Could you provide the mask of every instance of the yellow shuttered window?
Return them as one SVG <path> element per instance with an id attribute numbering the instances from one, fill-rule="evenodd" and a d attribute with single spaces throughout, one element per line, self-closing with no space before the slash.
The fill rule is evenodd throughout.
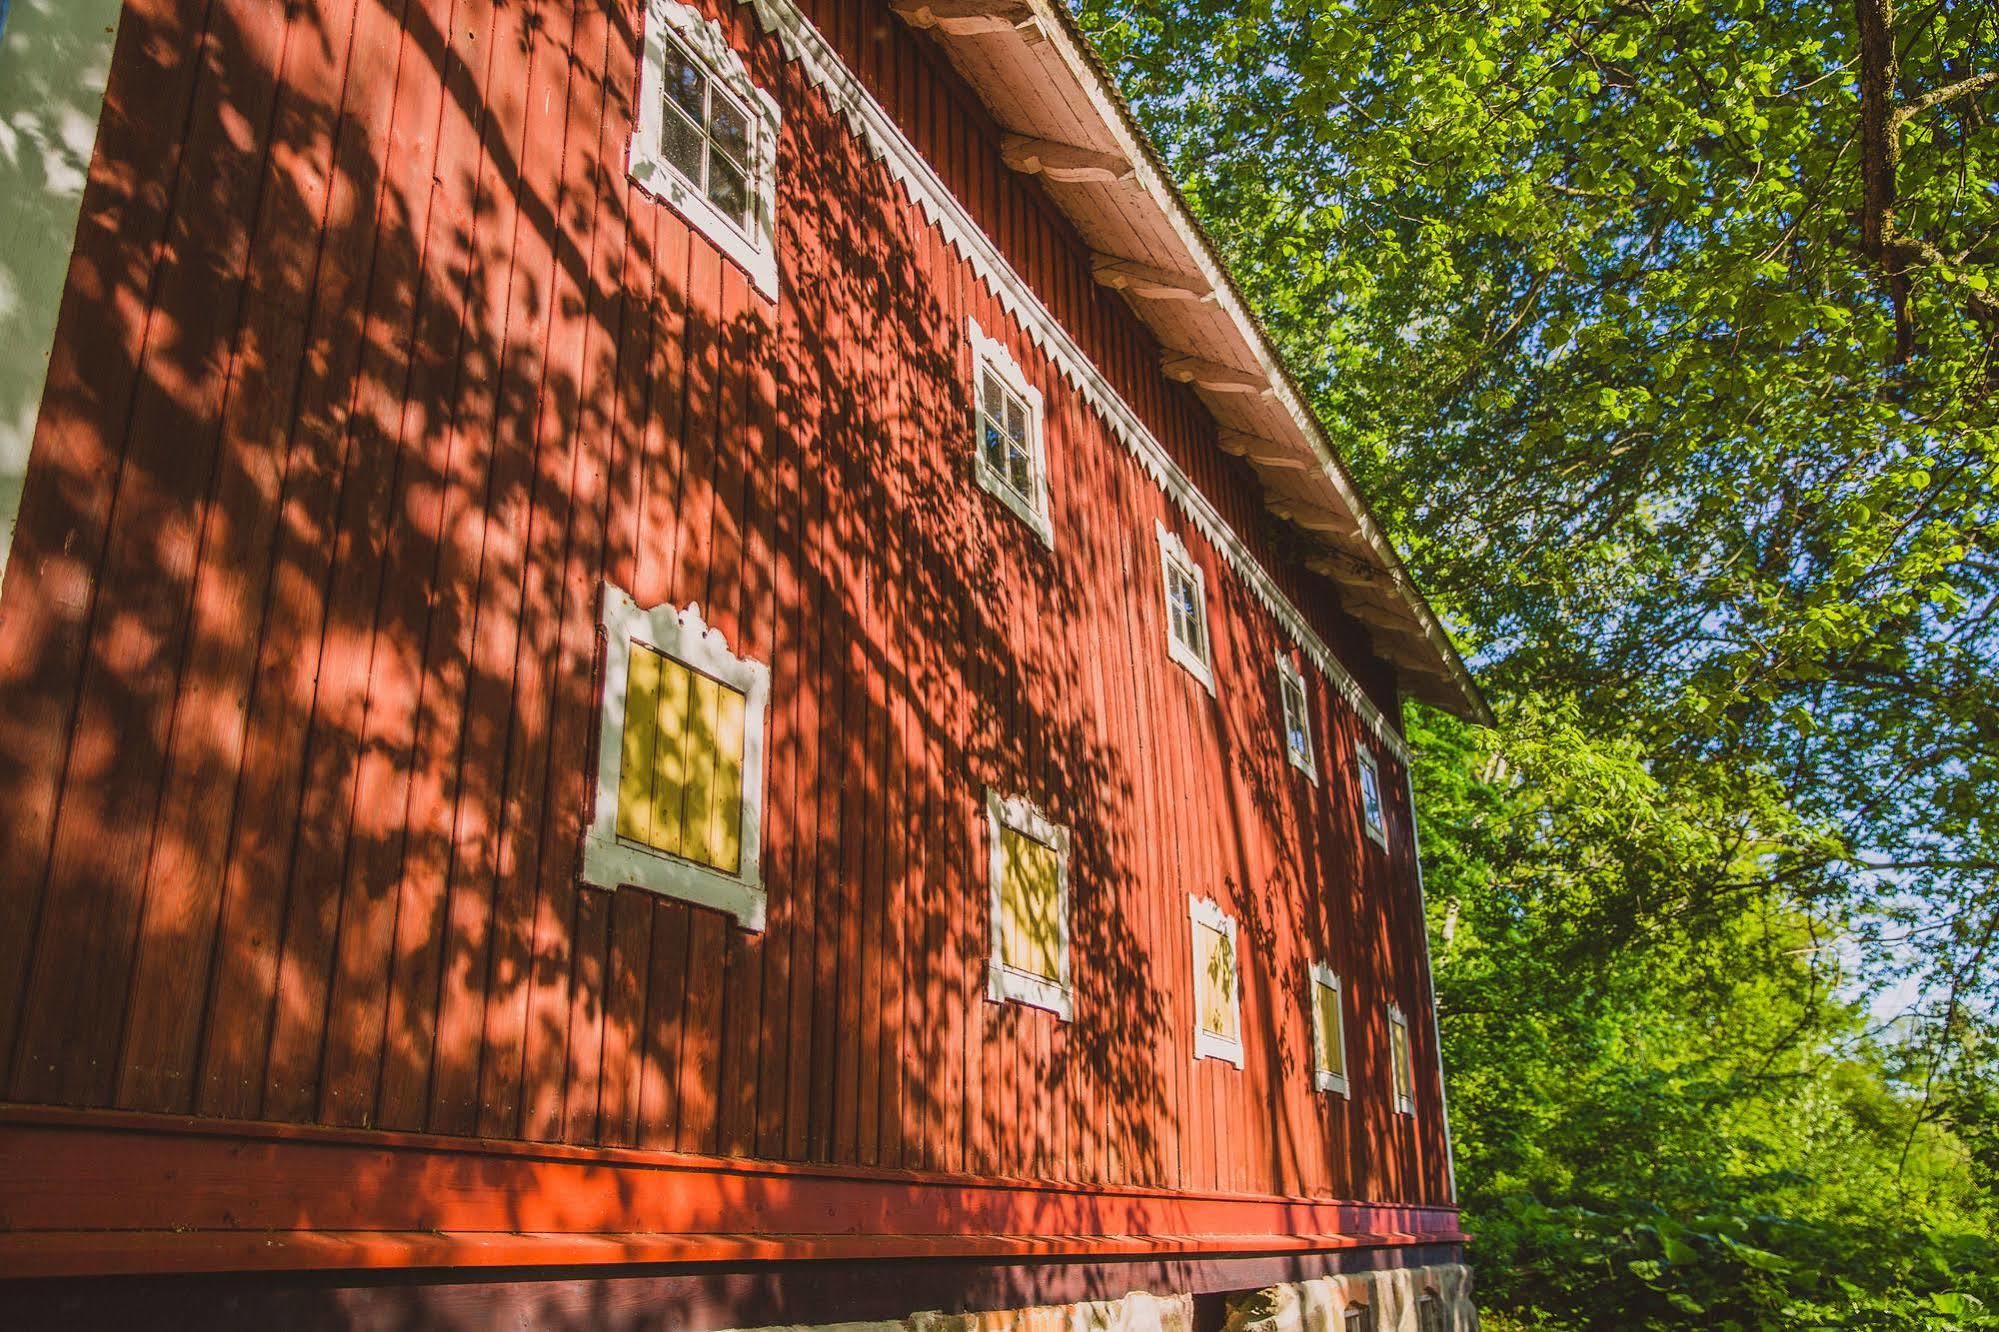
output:
<path id="1" fill-rule="evenodd" d="M 1397 1006 L 1389 1005 L 1390 1058 L 1397 1111 L 1404 1113 L 1414 1113 L 1414 1078 L 1407 1018 Z"/>
<path id="2" fill-rule="evenodd" d="M 1312 1007 L 1315 1063 L 1315 1084 L 1319 1090 L 1347 1094 L 1349 1088 L 1345 1060 L 1342 996 L 1342 984 L 1338 976 L 1324 964 L 1315 964 L 1310 968 L 1309 985 Z"/>
<path id="3" fill-rule="evenodd" d="M 1060 865 L 1057 851 L 1011 828 L 1001 833 L 1003 868 L 1001 887 L 1001 962 L 1007 966 L 1049 980 L 1060 980 Z"/>
<path id="4" fill-rule="evenodd" d="M 1069 831 L 1049 820 L 1025 800 L 1008 799 L 989 791 L 987 797 L 990 855 L 992 953 L 987 997 L 1000 1002 L 1011 1000 L 1050 1010 L 1066 1020 L 1071 1014 L 1068 908 Z"/>
<path id="5" fill-rule="evenodd" d="M 623 729 L 617 815 L 618 836 L 732 875 L 740 870 L 746 694 L 643 645 L 632 646 Z"/>
<path id="6" fill-rule="evenodd" d="M 1223 1059 L 1240 1067 L 1243 1062 L 1240 1027 L 1240 988 L 1236 922 L 1209 899 L 1195 899 L 1191 905 L 1196 1056 Z"/>
<path id="7" fill-rule="evenodd" d="M 583 880 L 606 888 L 630 884 L 732 913 L 746 928 L 762 929 L 764 912 L 760 846 L 765 716 L 768 709 L 768 670 L 763 664 L 734 655 L 720 633 L 703 624 L 698 607 L 641 609 L 623 590 L 606 586 L 603 622 L 607 645 L 595 808 L 584 846 Z"/>

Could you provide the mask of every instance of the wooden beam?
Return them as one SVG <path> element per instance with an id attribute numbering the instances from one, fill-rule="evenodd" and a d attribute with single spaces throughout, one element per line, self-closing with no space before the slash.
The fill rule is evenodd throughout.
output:
<path id="1" fill-rule="evenodd" d="M 1134 167 L 1122 156 L 1057 141 L 1010 133 L 1003 137 L 1001 147 L 1002 159 L 1009 168 L 1023 174 L 1041 174 L 1052 180 L 1067 183 L 1107 183 L 1131 179 Z"/>
<path id="2" fill-rule="evenodd" d="M 1275 441 L 1243 432 L 1224 429 L 1220 433 L 1218 444 L 1225 452 L 1244 458 L 1257 467 L 1310 472 L 1319 469 L 1316 460 L 1302 456 Z"/>
<path id="3" fill-rule="evenodd" d="M 1203 278 L 1153 267 L 1136 260 L 1098 253 L 1092 255 L 1092 270 L 1098 283 L 1109 288 L 1153 299 L 1211 302 L 1215 299 L 1212 286 Z"/>
<path id="4" fill-rule="evenodd" d="M 970 35 L 1017 31 L 1027 33 L 1032 41 L 1040 38 L 1037 20 L 1028 5 L 1017 0 L 891 0 L 894 13 L 916 28 L 934 28 L 948 35 Z"/>
<path id="5" fill-rule="evenodd" d="M 1183 353 L 1169 350 L 1162 356 L 1162 371 L 1169 378 L 1213 391 L 1268 395 L 1273 391 L 1269 382 L 1260 372 L 1244 370 Z"/>

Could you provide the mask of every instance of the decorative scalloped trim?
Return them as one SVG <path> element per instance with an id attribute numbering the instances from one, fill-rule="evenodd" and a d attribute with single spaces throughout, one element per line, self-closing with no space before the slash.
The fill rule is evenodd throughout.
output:
<path id="1" fill-rule="evenodd" d="M 1378 740 L 1407 765 L 1409 747 L 1216 510 L 1038 298 L 873 96 L 790 0 L 738 0 L 751 5 L 763 30 L 777 36 L 788 58 L 796 62 L 848 122 L 855 136 L 885 165 L 929 221 L 972 267 L 1029 337 L 1122 440 L 1168 498 L 1176 504 L 1242 578 L 1253 595 L 1319 667 Z"/>

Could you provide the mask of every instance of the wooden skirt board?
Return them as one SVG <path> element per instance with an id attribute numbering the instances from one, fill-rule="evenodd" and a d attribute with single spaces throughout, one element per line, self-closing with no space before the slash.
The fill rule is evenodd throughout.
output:
<path id="1" fill-rule="evenodd" d="M 1195 1295 L 1198 1327 L 1218 1327 L 1220 1295 L 1394 1265 L 1420 1267 L 1464 1261 L 1461 1245 L 1291 1256 L 1011 1262 L 928 1259 L 866 1263 L 783 1262 L 736 1268 L 661 1266 L 586 1275 L 549 1268 L 492 1271 L 474 1278 L 435 1271 L 386 1274 L 283 1274 L 118 1278 L 94 1281 L 30 1280 L 0 1282 L 0 1323 L 15 1327 L 165 1329 L 205 1332 L 279 1328 L 300 1332 L 429 1327 L 587 1327 L 595 1331 L 642 1328 L 694 1332 L 713 1329 L 897 1319 L 920 1309 L 954 1313 L 1026 1308 L 1117 1298 L 1134 1291 Z"/>
<path id="2" fill-rule="evenodd" d="M 786 1165 L 633 1150 L 619 1151 L 131 1114 L 10 1107 L 0 1110 L 0 1277 L 336 1269 L 508 1268 L 835 1259 L 970 1258 L 988 1260 L 1294 1255 L 1463 1241 L 1455 1210 L 1264 1196 L 996 1182 L 928 1172 Z"/>

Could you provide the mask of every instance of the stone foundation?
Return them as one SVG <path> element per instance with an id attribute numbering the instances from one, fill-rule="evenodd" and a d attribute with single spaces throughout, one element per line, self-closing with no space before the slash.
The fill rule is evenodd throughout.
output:
<path id="1" fill-rule="evenodd" d="M 1345 1312 L 1363 1307 L 1372 1311 L 1372 1321 L 1360 1325 L 1368 1332 L 1477 1332 L 1479 1325 L 1468 1268 L 1458 1263 L 1432 1266 L 1365 1271 L 1276 1286 L 1226 1296 L 1223 1332 L 1346 1332 Z M 980 1313 L 918 1313 L 897 1321 L 763 1328 L 754 1332 L 1208 1332 L 1197 1325 L 1193 1296 L 1133 1292 L 1119 1299 Z M 1436 1321 L 1425 1324 L 1420 1318 L 1425 1295 L 1436 1300 Z"/>

